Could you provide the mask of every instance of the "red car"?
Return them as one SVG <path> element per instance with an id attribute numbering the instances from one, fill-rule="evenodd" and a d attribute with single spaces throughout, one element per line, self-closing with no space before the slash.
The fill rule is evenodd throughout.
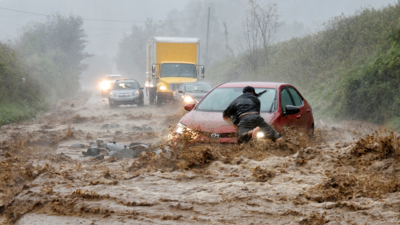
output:
<path id="1" fill-rule="evenodd" d="M 222 114 L 229 104 L 242 93 L 242 89 L 246 86 L 250 86 L 254 87 L 257 93 L 266 90 L 268 91 L 259 98 L 261 102 L 261 116 L 280 133 L 285 126 L 295 126 L 300 128 L 312 135 L 314 131 L 314 121 L 311 107 L 308 103 L 295 87 L 289 84 L 284 83 L 266 82 L 231 82 L 218 85 L 212 90 L 197 104 L 189 104 L 185 106 L 185 110 L 191 111 L 181 118 L 177 126 L 176 133 L 181 133 L 185 128 L 194 132 L 199 133 L 197 139 L 201 141 L 213 139 L 222 143 L 233 143 L 237 142 L 236 135 L 236 127 L 230 122 L 224 120 Z M 263 137 L 261 131 L 258 136 Z"/>

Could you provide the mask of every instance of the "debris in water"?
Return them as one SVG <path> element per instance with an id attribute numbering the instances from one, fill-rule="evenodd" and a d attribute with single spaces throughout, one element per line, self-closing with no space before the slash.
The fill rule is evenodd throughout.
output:
<path id="1" fill-rule="evenodd" d="M 70 146 L 73 148 L 83 148 L 86 146 L 83 144 L 74 144 Z"/>
<path id="2" fill-rule="evenodd" d="M 88 148 L 86 152 L 82 151 L 82 153 L 85 157 L 90 156 L 95 156 L 99 155 L 99 150 L 97 146 L 92 146 Z"/>

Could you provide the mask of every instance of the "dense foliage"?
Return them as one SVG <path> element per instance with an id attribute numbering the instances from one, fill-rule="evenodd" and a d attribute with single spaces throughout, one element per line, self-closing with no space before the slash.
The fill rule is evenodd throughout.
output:
<path id="1" fill-rule="evenodd" d="M 27 119 L 35 115 L 36 111 L 44 108 L 45 106 L 38 83 L 34 81 L 23 83 L 23 77 L 26 80 L 30 80 L 30 75 L 24 71 L 18 59 L 17 59 L 15 51 L 8 45 L 4 43 L 0 43 L 0 125 Z"/>
<path id="2" fill-rule="evenodd" d="M 398 3 L 379 10 L 371 9 L 364 9 L 352 16 L 342 16 L 334 18 L 326 23 L 323 30 L 311 35 L 301 38 L 296 38 L 271 46 L 269 52 L 270 65 L 264 67 L 257 73 L 253 73 L 244 65 L 243 54 L 236 57 L 229 56 L 215 65 L 208 74 L 215 79 L 217 83 L 236 80 L 254 80 L 288 82 L 298 86 L 310 102 L 319 117 L 333 117 L 339 119 L 347 119 L 366 120 L 378 123 L 388 123 L 400 116 L 399 109 L 400 91 L 399 87 L 400 49 L 399 45 L 400 13 L 400 8 Z"/>
<path id="3" fill-rule="evenodd" d="M 25 27 L 20 37 L 14 45 L 0 44 L 0 125 L 24 120 L 35 116 L 38 110 L 44 110 L 48 104 L 60 99 L 73 95 L 80 89 L 79 78 L 86 66 L 81 62 L 90 55 L 84 52 L 86 45 L 85 35 L 82 26 L 83 21 L 80 17 L 70 16 L 67 17 L 56 14 L 48 17 L 44 22 L 37 22 Z M 24 83 L 22 78 L 26 78 Z"/>
<path id="4" fill-rule="evenodd" d="M 17 48 L 19 52 L 25 68 L 32 76 L 35 80 L 39 81 L 40 85 L 46 96 L 50 97 L 49 100 L 53 101 L 73 95 L 76 91 L 80 89 L 79 78 L 83 70 L 86 69 L 86 65 L 81 62 L 90 55 L 84 52 L 86 45 L 86 36 L 82 27 L 83 23 L 81 17 L 71 16 L 63 16 L 56 14 L 47 18 L 46 22 L 41 22 L 26 26 L 21 36 L 17 42 Z"/>

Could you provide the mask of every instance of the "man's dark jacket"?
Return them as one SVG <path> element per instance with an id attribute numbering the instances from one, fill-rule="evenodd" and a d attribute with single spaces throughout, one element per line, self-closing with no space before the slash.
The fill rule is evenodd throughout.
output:
<path id="1" fill-rule="evenodd" d="M 260 101 L 254 94 L 250 93 L 244 93 L 238 97 L 224 110 L 223 115 L 225 117 L 231 117 L 233 123 L 236 125 L 239 123 L 239 116 L 243 114 L 244 113 L 255 112 L 260 113 L 260 105 L 261 105 Z"/>

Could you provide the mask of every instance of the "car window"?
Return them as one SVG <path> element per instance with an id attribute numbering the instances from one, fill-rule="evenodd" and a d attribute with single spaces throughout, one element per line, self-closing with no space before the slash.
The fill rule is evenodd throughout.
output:
<path id="1" fill-rule="evenodd" d="M 134 89 L 138 89 L 139 87 L 137 83 L 135 82 L 117 82 L 119 83 L 114 83 L 113 88 L 113 90 L 123 90 Z"/>
<path id="2" fill-rule="evenodd" d="M 289 94 L 289 93 L 286 88 L 285 88 L 281 90 L 281 105 L 283 112 L 286 112 L 286 105 L 293 105 L 293 103 Z"/>
<path id="3" fill-rule="evenodd" d="M 303 100 L 296 90 L 292 88 L 289 87 L 288 89 L 294 101 L 296 107 L 297 106 L 301 106 L 303 104 Z"/>
<path id="4" fill-rule="evenodd" d="M 242 92 L 243 88 L 217 88 L 207 95 L 199 104 L 196 110 L 205 111 L 218 111 L 222 112 L 228 107 L 230 103 L 243 93 Z M 275 97 L 275 89 L 270 89 L 256 88 L 255 90 L 257 93 L 266 90 L 268 91 L 259 97 L 261 104 L 261 112 L 267 112 L 271 109 L 271 105 Z"/>

